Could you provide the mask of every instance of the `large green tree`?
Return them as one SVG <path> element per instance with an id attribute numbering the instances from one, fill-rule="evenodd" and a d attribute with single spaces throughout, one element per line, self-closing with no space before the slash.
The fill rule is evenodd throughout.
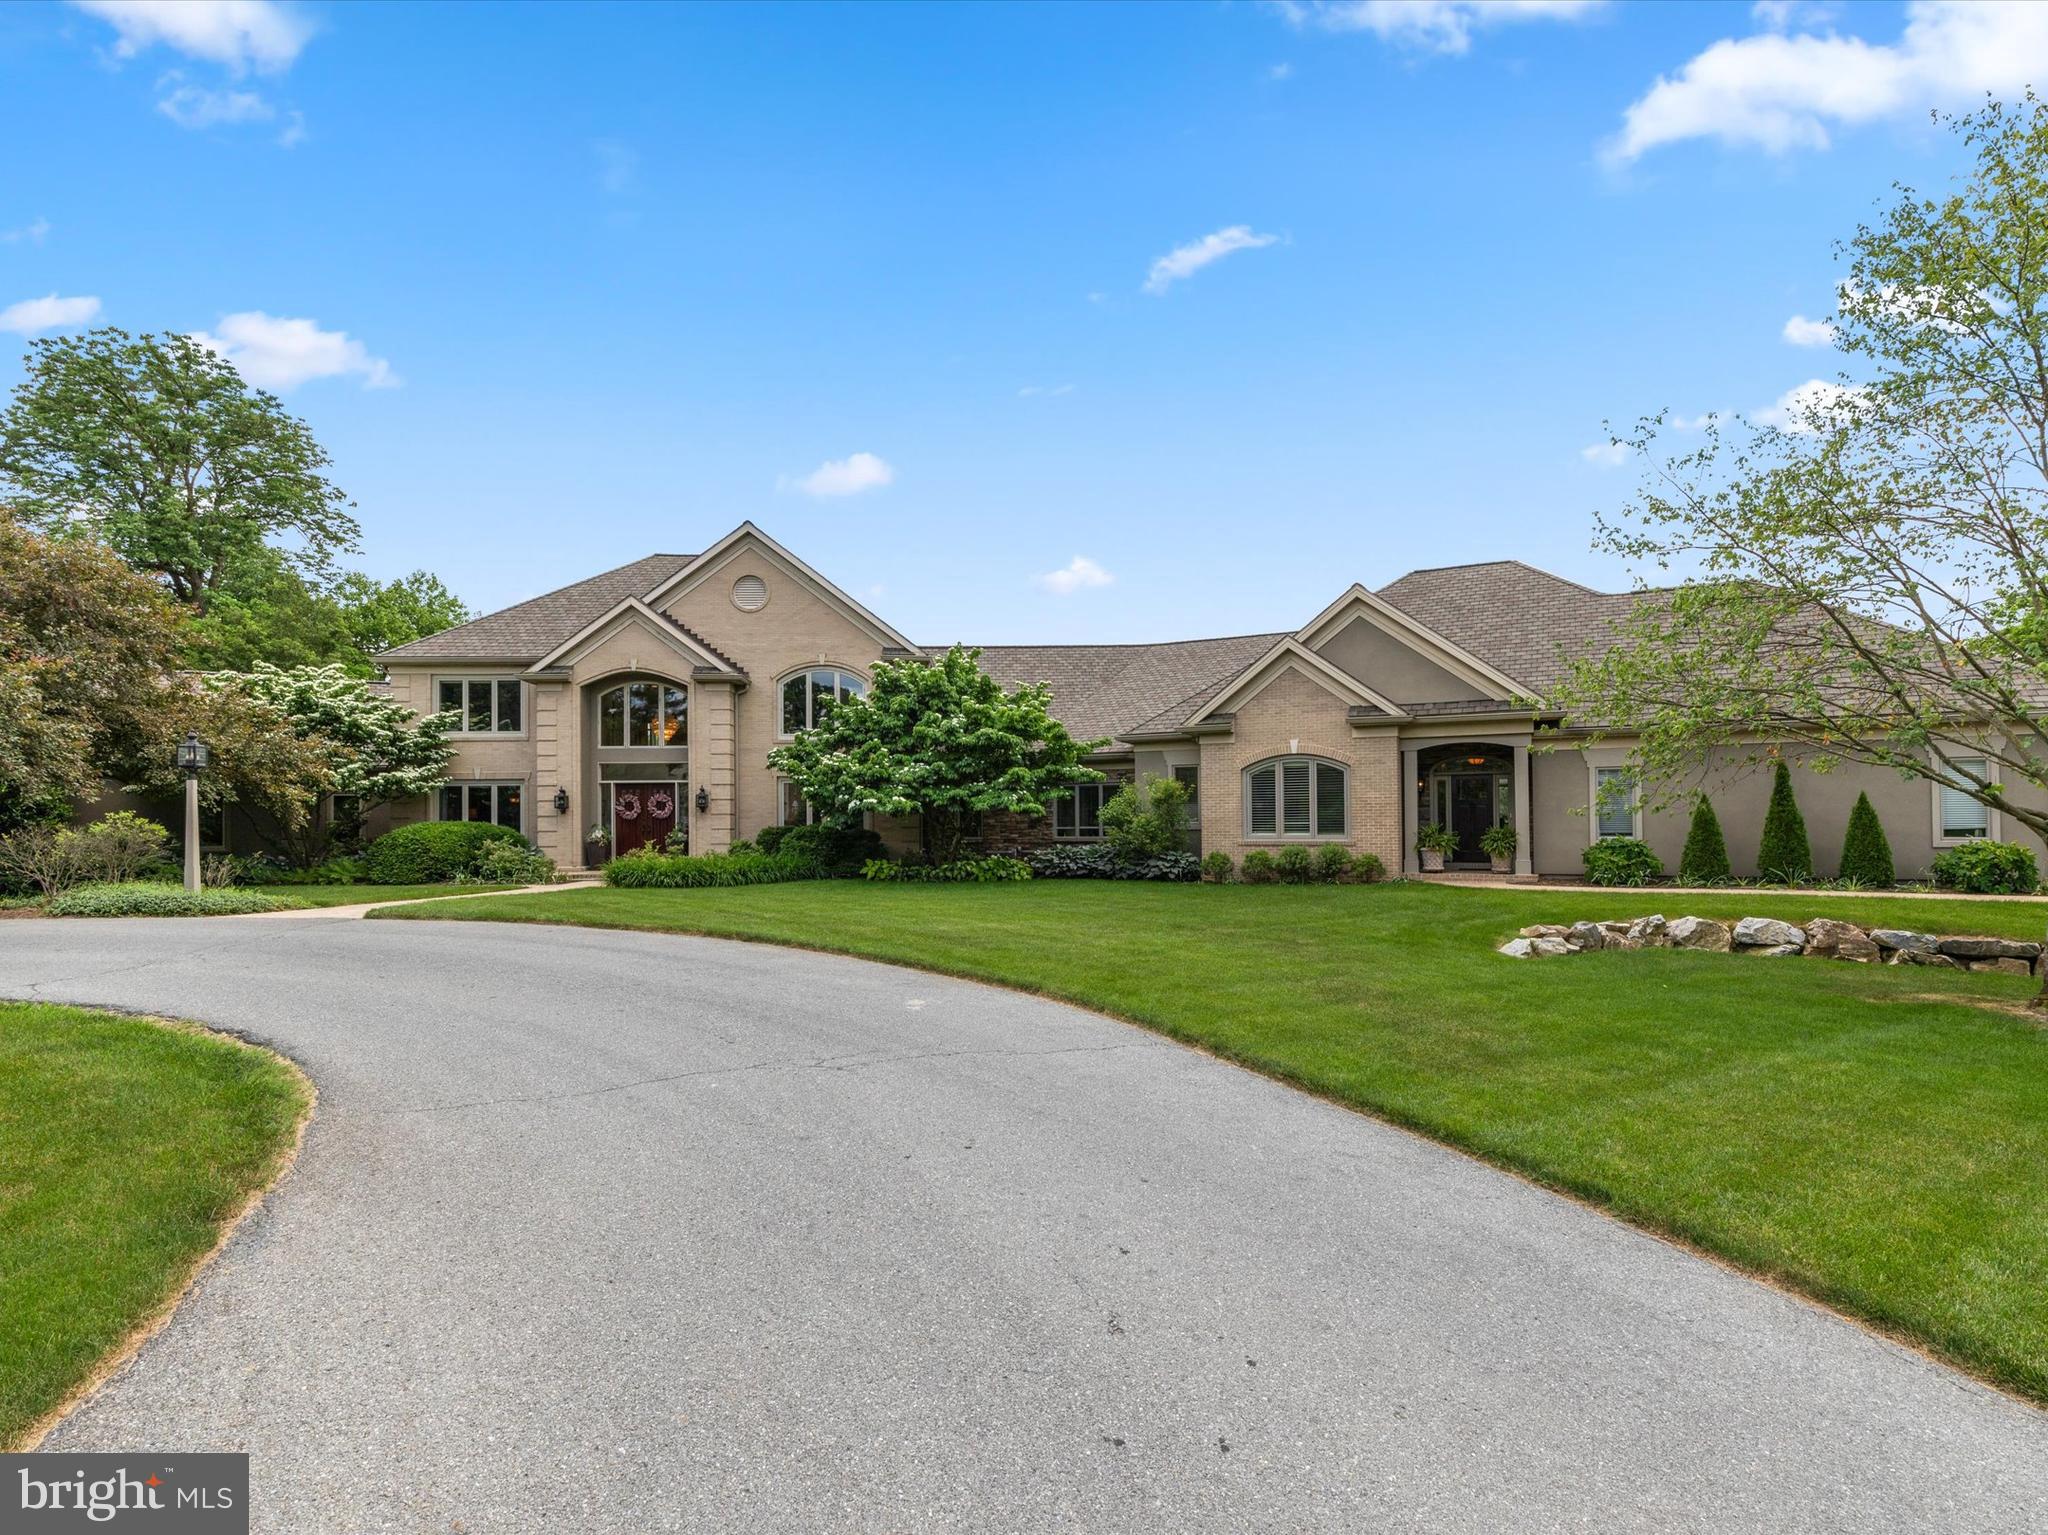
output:
<path id="1" fill-rule="evenodd" d="M 836 703 L 821 723 L 769 754 L 769 765 L 792 779 L 808 803 L 832 820 L 851 821 L 866 813 L 921 816 L 926 849 L 941 863 L 956 858 L 976 818 L 991 811 L 1042 814 L 1073 783 L 1098 781 L 1102 775 L 1084 764 L 1086 754 L 1106 742 L 1078 742 L 1049 712 L 1051 689 L 1039 683 L 1007 691 L 978 666 L 979 651 L 956 646 L 940 657 L 879 663 L 868 693 Z"/>
<path id="2" fill-rule="evenodd" d="M 203 615 L 225 580 L 267 546 L 288 570 L 315 582 L 329 575 L 335 554 L 355 548 L 359 531 L 346 495 L 327 478 L 330 459 L 304 422 L 289 414 L 274 395 L 250 387 L 231 363 L 188 337 L 173 334 L 133 336 L 106 328 L 32 342 L 25 378 L 0 418 L 0 494 L 26 523 L 57 536 L 89 536 L 104 542 L 135 568 L 157 577 L 177 600 Z"/>
<path id="3" fill-rule="evenodd" d="M 1819 770 L 1851 761 L 1945 782 L 2046 838 L 2048 811 L 2006 791 L 2023 783 L 2048 792 L 2048 522 L 2048 106 L 2031 97 L 1949 120 L 1971 163 L 1953 185 L 1931 195 L 1900 186 L 1892 206 L 1838 249 L 1846 267 L 1832 324 L 1850 366 L 1832 384 L 1802 392 L 1781 419 L 1716 424 L 1689 450 L 1661 457 L 1661 417 L 1626 438 L 1652 467 L 1625 515 L 1602 523 L 1599 543 L 1675 589 L 1647 596 L 1605 655 L 1579 664 L 1553 698 L 1576 718 L 1635 735 L 1639 773 L 1675 793 L 1712 750 L 1760 761 L 1789 745 Z"/>

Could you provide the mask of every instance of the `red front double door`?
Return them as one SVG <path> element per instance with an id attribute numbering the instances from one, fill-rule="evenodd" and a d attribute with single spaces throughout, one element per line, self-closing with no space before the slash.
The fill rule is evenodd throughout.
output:
<path id="1" fill-rule="evenodd" d="M 644 846 L 661 847 L 677 824 L 684 785 L 674 780 L 640 783 L 617 782 L 610 785 L 614 856 L 624 854 Z"/>

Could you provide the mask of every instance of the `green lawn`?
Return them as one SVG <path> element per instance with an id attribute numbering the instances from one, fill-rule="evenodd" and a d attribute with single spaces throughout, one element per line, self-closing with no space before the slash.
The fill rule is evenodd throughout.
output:
<path id="1" fill-rule="evenodd" d="M 276 1175 L 311 1101 L 302 1077 L 270 1053 L 194 1029 L 68 1007 L 0 1002 L 0 1449 L 14 1446 L 136 1328 L 179 1292 L 195 1264 L 213 1247 L 222 1224 Z"/>
<path id="2" fill-rule="evenodd" d="M 2025 978 L 1656 950 L 1517 962 L 1491 952 L 1522 923 L 1645 914 L 1836 916 L 1868 925 L 2040 937 L 2046 905 L 1732 893 L 1710 897 L 1427 886 L 1319 887 L 1173 886 L 1043 881 L 1011 886 L 916 887 L 827 882 L 723 890 L 571 892 L 400 907 L 387 918 L 533 921 L 698 932 L 832 949 L 1031 989 L 1120 1015 L 1461 1147 L 1803 1290 L 2020 1392 L 2048 1402 L 2048 1033 L 2016 1008 L 2033 990 Z"/>
<path id="3" fill-rule="evenodd" d="M 255 887 L 297 906 L 320 907 L 439 898 L 470 891 L 501 890 L 512 887 L 502 886 L 457 886 L 442 883 L 432 884 L 379 886 L 365 884 L 343 885 L 276 885 Z"/>

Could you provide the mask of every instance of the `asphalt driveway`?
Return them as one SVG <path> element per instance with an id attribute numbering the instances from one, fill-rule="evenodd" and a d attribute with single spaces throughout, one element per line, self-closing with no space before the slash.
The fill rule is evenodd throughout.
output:
<path id="1" fill-rule="evenodd" d="M 0 994 L 166 1012 L 249 1032 L 300 1060 L 322 1093 L 297 1171 L 233 1242 L 164 1332 L 46 1443 L 45 1449 L 245 1449 L 253 1455 L 255 1528 L 266 1531 L 1004 1531 L 2037 1530 L 2048 1526 L 2048 1418 L 1836 1318 L 1461 1157 L 1125 1026 L 1049 1002 L 861 962 L 703 939 L 476 924 L 222 920 L 0 924 Z"/>

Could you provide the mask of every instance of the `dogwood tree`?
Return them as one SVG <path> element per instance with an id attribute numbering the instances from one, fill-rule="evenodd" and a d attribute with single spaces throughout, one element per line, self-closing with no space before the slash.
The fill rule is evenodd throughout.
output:
<path id="1" fill-rule="evenodd" d="M 1085 756 L 1106 741 L 1078 742 L 1050 713 L 1051 687 L 1032 683 L 1008 692 L 978 666 L 980 651 L 956 646 L 933 660 L 907 659 L 877 664 L 869 692 L 836 702 L 816 726 L 769 753 L 769 765 L 790 778 L 808 803 L 829 819 L 847 822 L 867 813 L 921 816 L 925 849 L 940 863 L 955 859 L 978 816 L 991 812 L 1041 814 L 1073 784 L 1099 781 L 1103 775 L 1085 765 Z"/>

